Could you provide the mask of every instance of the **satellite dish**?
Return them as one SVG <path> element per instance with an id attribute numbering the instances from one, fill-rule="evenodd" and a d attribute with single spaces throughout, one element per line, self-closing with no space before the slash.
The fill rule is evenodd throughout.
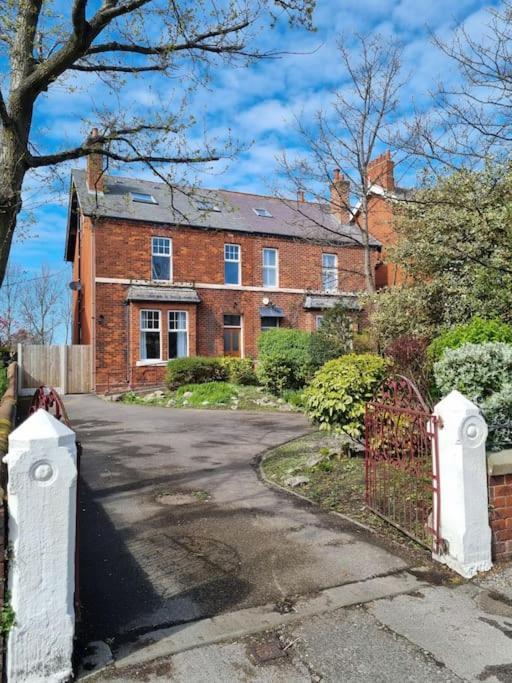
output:
<path id="1" fill-rule="evenodd" d="M 71 281 L 69 284 L 69 288 L 74 291 L 81 291 L 82 285 L 80 281 Z"/>
<path id="2" fill-rule="evenodd" d="M 268 297 L 264 297 L 262 300 L 263 305 L 267 306 L 270 302 L 269 298 Z"/>

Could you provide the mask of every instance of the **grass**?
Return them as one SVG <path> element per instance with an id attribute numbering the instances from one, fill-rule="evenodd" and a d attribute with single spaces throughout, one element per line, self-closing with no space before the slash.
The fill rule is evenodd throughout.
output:
<path id="1" fill-rule="evenodd" d="M 182 408 L 224 409 L 258 411 L 277 411 L 288 412 L 299 409 L 300 401 L 299 396 L 301 392 L 290 392 L 281 399 L 264 390 L 262 387 L 232 384 L 232 383 L 215 381 L 201 384 L 193 384 L 185 385 L 174 391 L 153 392 L 145 395 L 134 392 L 128 392 L 120 399 L 125 403 Z"/>
<path id="2" fill-rule="evenodd" d="M 263 472 L 268 480 L 298 493 L 313 501 L 323 508 L 339 512 L 370 527 L 377 533 L 415 550 L 419 547 L 416 543 L 373 513 L 365 505 L 365 471 L 364 458 L 360 456 L 349 457 L 346 452 L 347 437 L 327 435 L 323 432 L 317 432 L 287 443 L 271 451 L 262 463 Z M 286 484 L 286 480 L 294 476 L 306 476 L 310 482 L 294 488 Z M 313 466 L 308 466 L 308 461 L 313 457 L 323 456 L 321 461 Z"/>

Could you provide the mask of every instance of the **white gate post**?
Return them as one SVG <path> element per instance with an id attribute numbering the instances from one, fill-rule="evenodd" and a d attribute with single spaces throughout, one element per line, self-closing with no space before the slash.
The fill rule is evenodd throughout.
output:
<path id="1" fill-rule="evenodd" d="M 8 467 L 9 545 L 11 549 L 8 570 L 8 588 L 15 619 L 7 640 L 7 676 L 9 683 L 25 681 L 39 681 L 60 682 L 68 680 L 72 673 L 72 658 L 74 627 L 74 583 L 77 465 L 75 433 L 44 410 L 39 410 L 12 432 L 9 438 L 9 451 L 4 459 Z"/>
<path id="2" fill-rule="evenodd" d="M 477 406 L 455 389 L 437 404 L 433 412 L 442 420 L 438 431 L 439 447 L 440 510 L 440 535 L 446 542 L 445 554 L 433 554 L 434 558 L 447 565 L 466 578 L 470 578 L 480 571 L 488 571 L 491 567 L 491 530 L 489 524 L 486 457 L 487 426 Z"/>

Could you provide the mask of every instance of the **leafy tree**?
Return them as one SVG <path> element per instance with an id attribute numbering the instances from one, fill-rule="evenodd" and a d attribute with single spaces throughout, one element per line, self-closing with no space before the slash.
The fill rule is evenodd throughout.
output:
<path id="1" fill-rule="evenodd" d="M 309 26 L 315 0 L 228 0 L 220 3 L 210 0 L 75 0 L 59 4 L 53 0 L 2 0 L 0 7 L 0 285 L 3 280 L 18 215 L 22 207 L 22 187 L 26 175 L 95 153 L 101 149 L 111 162 L 144 162 L 160 175 L 164 166 L 217 160 L 221 154 L 207 143 L 194 147 L 188 143 L 186 132 L 192 123 L 186 100 L 173 93 L 166 93 L 156 114 L 137 113 L 134 104 L 125 104 L 136 77 L 157 73 L 169 78 L 169 86 L 184 82 L 184 92 L 207 80 L 211 68 L 238 58 L 249 59 L 269 55 L 254 43 L 254 30 L 264 14 L 272 20 L 284 14 Z M 58 89 L 72 98 L 81 87 L 78 75 L 89 89 L 102 82 L 109 88 L 108 107 L 97 106 L 94 114 L 99 132 L 77 146 L 52 150 L 36 133 L 39 108 L 47 91 Z"/>
<path id="2" fill-rule="evenodd" d="M 406 272 L 408 279 L 405 285 L 375 295 L 372 317 L 381 341 L 387 342 L 404 334 L 432 337 L 438 329 L 465 322 L 476 316 L 488 319 L 500 319 L 506 322 L 512 322 L 512 204 L 511 200 L 512 178 L 509 168 L 494 164 L 479 171 L 459 170 L 443 178 L 427 182 L 410 196 L 407 202 L 397 205 L 395 226 L 398 236 L 397 244 L 390 251 L 390 258 Z"/>

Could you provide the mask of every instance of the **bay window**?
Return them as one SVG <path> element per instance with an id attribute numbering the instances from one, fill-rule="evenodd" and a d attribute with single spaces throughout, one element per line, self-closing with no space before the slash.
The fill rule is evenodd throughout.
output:
<path id="1" fill-rule="evenodd" d="M 156 310 L 141 310 L 140 315 L 140 354 L 141 360 L 161 360 L 160 316 L 160 311 Z"/>

